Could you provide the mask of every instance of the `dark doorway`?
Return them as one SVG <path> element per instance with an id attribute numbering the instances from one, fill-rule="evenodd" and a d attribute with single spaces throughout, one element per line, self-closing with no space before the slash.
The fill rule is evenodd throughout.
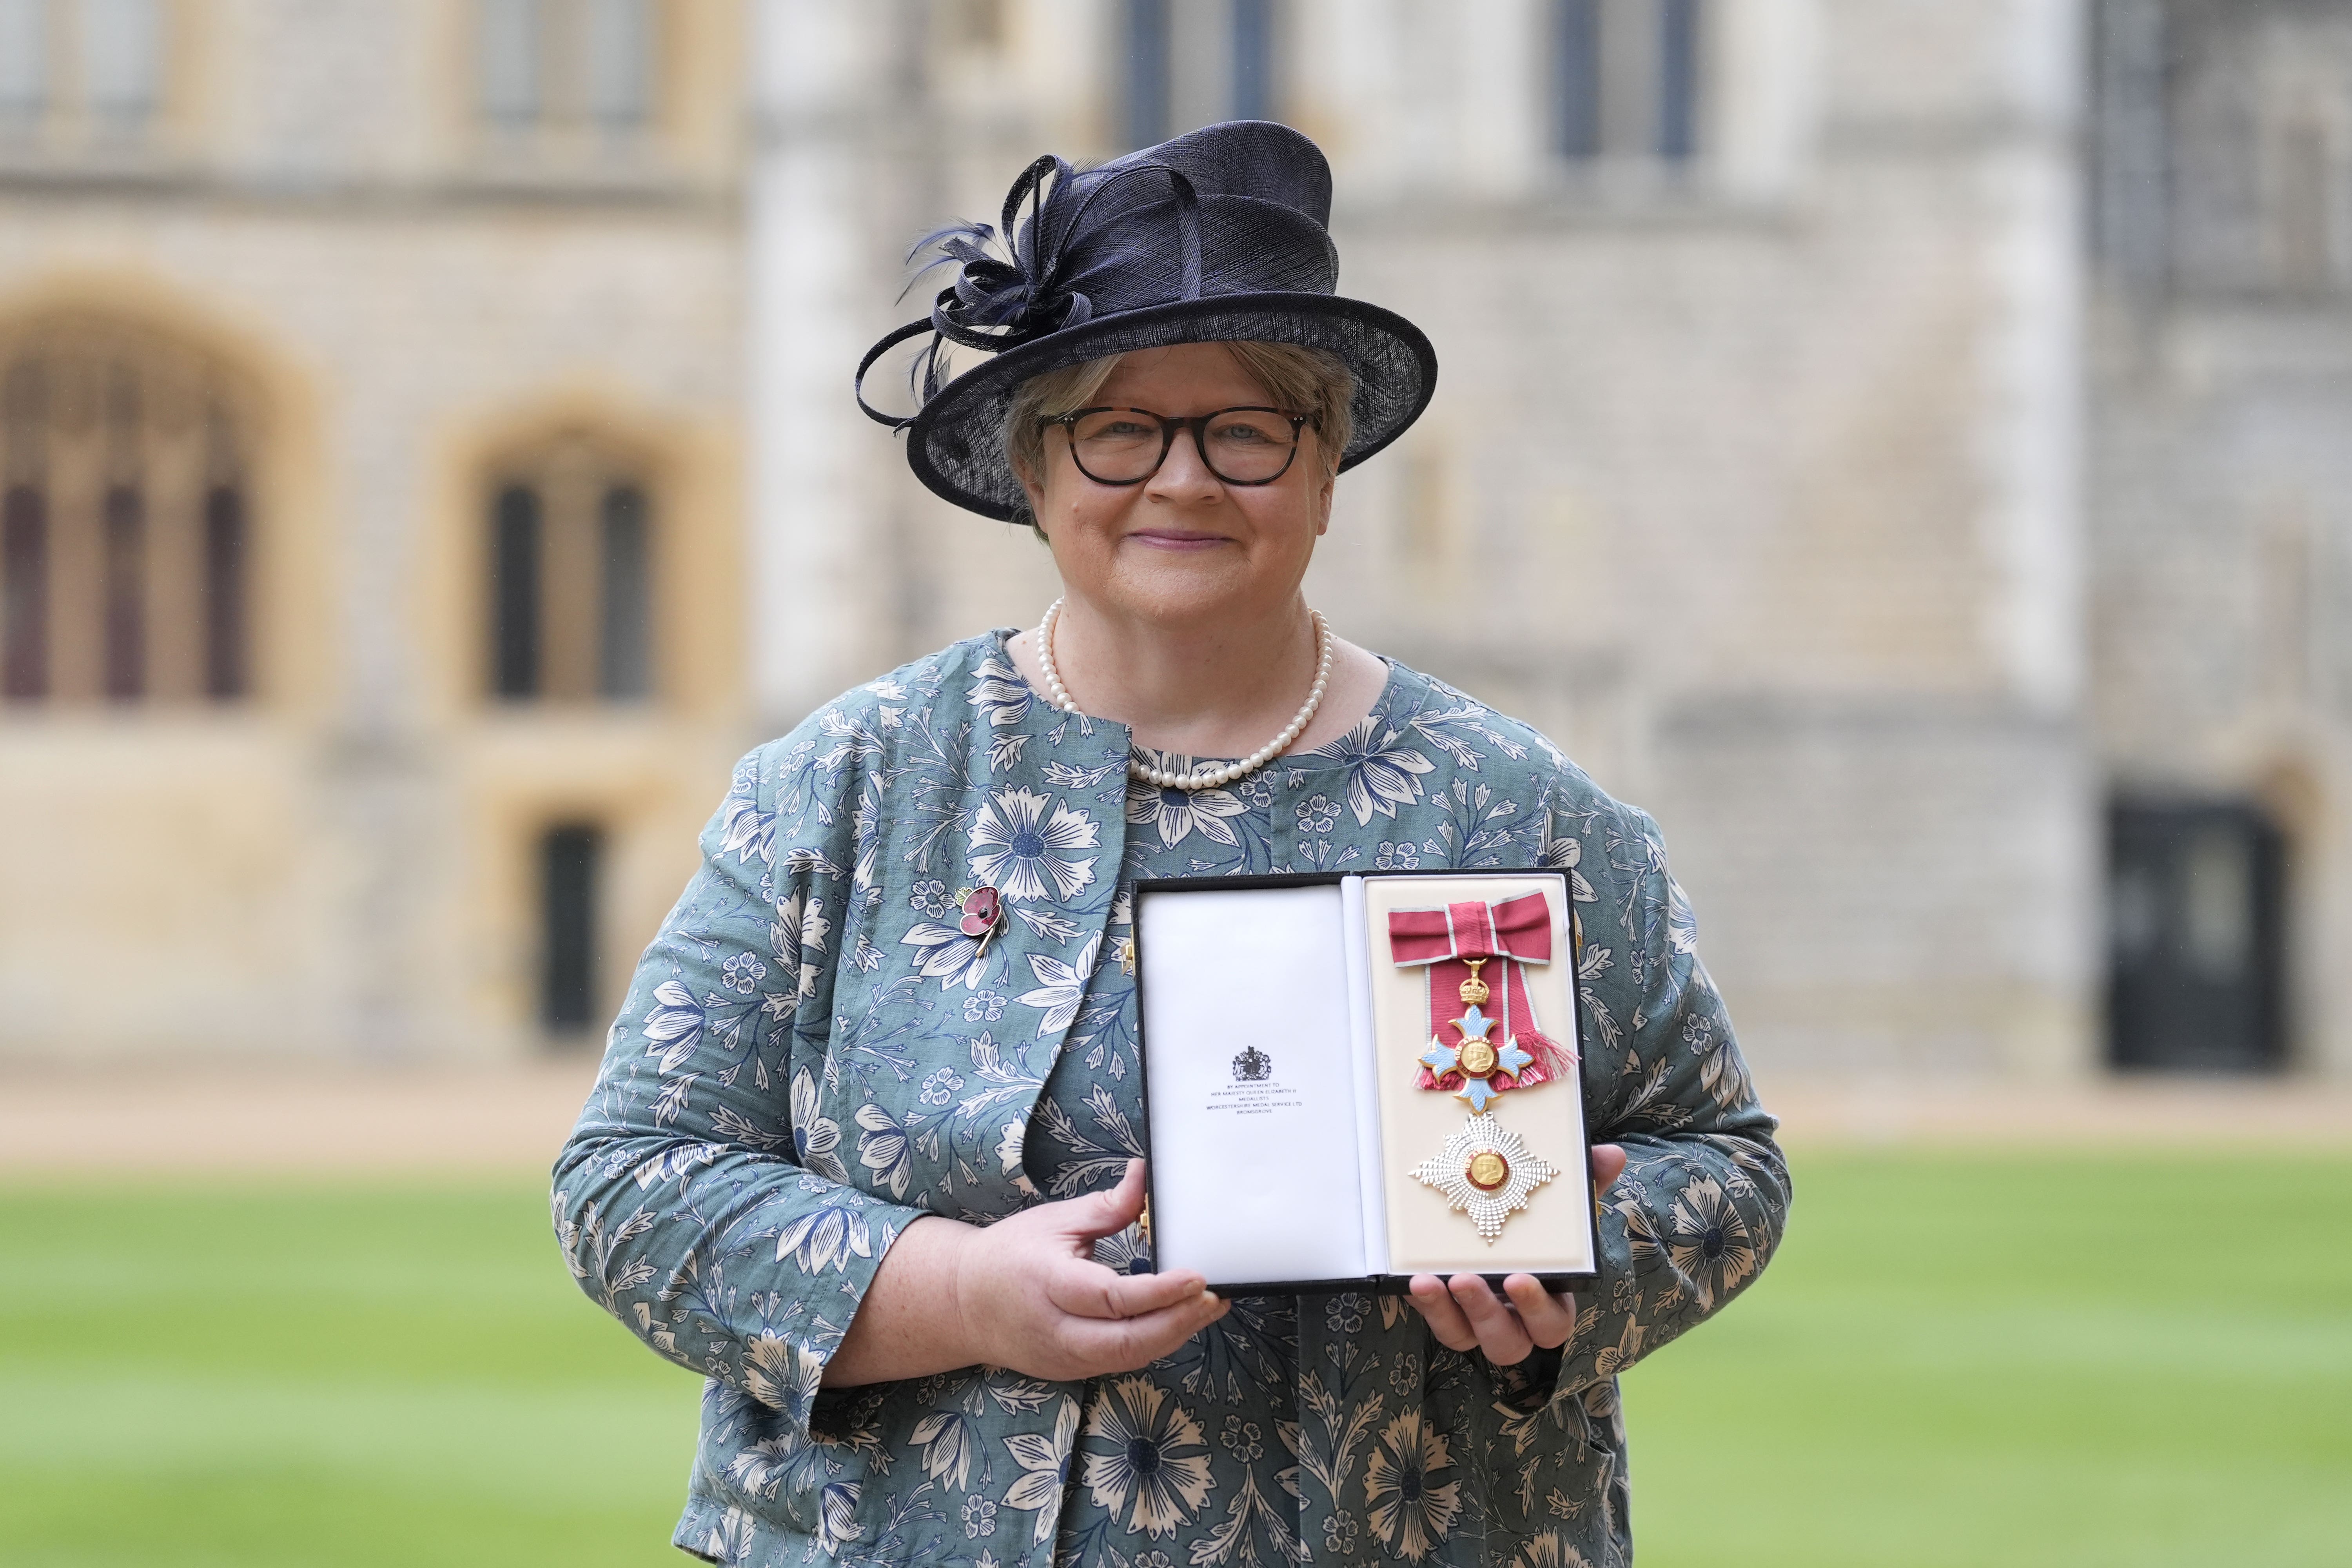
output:
<path id="1" fill-rule="evenodd" d="M 2241 1073 L 2273 1070 L 2284 1061 L 2283 929 L 2283 848 L 2279 834 L 2258 807 L 2242 801 L 2118 804 L 2111 808 L 2109 839 L 2110 981 L 2108 1005 L 2110 1060 L 2120 1068 Z"/>
<path id="2" fill-rule="evenodd" d="M 587 1029 L 595 1022 L 597 917 L 603 835 L 592 826 L 564 826 L 549 829 L 541 843 L 541 908 L 542 950 L 541 1012 L 543 1026 L 552 1035 L 572 1036 Z"/>

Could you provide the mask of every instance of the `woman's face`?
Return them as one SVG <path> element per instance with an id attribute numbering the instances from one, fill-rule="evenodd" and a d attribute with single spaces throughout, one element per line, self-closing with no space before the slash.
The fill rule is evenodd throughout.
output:
<path id="1" fill-rule="evenodd" d="M 1179 433 L 1157 474 L 1142 483 L 1118 487 L 1092 481 L 1076 467 L 1063 430 L 1046 431 L 1044 473 L 1026 487 L 1067 591 L 1108 612 L 1171 625 L 1276 611 L 1295 595 L 1329 514 L 1334 479 L 1311 426 L 1300 430 L 1298 454 L 1280 478 L 1263 486 L 1227 485 L 1207 468 L 1189 432 Z M 1170 416 L 1195 416 L 1240 405 L 1272 405 L 1274 401 L 1220 343 L 1202 343 L 1136 352 L 1124 357 L 1089 405 L 1142 408 Z"/>

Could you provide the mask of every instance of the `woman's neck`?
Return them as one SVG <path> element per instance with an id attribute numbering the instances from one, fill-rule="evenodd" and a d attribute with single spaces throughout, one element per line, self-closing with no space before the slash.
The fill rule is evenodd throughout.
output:
<path id="1" fill-rule="evenodd" d="M 1082 712 L 1128 724 L 1139 745 L 1196 757 L 1230 757 L 1252 752 L 1287 724 L 1306 699 L 1316 676 L 1317 645 L 1312 618 L 1301 596 L 1255 615 L 1227 616 L 1204 624 L 1174 626 L 1117 613 L 1074 595 L 1066 598 L 1054 622 L 1051 658 L 1064 688 Z M 1368 714 L 1387 676 L 1381 661 L 1334 637 L 1332 674 L 1314 719 L 1291 750 L 1311 749 L 1337 737 Z M 1016 667 L 1035 690 L 1047 690 L 1032 631 L 1021 633 L 1009 644 Z"/>

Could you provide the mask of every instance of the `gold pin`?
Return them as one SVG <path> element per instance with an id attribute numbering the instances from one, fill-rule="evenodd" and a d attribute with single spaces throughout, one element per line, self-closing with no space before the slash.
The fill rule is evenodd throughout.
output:
<path id="1" fill-rule="evenodd" d="M 1465 1168 L 1465 1176 L 1471 1184 L 1483 1192 L 1492 1192 L 1503 1186 L 1509 1180 L 1510 1169 L 1508 1163 L 1501 1153 L 1490 1149 L 1480 1151 L 1472 1157 Z"/>

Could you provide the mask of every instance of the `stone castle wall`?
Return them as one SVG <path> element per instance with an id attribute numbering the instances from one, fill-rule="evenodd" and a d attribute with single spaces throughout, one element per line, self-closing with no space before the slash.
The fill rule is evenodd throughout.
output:
<path id="1" fill-rule="evenodd" d="M 0 718 L 0 1058 L 203 1054 L 496 1056 L 536 1049 L 536 841 L 550 822 L 591 821 L 608 835 L 603 990 L 610 996 L 694 862 L 693 840 L 750 734 L 741 670 L 740 237 L 734 10 L 701 2 L 671 8 L 666 60 L 679 82 L 636 167 L 613 176 L 556 150 L 530 154 L 481 143 L 461 92 L 467 8 L 456 5 L 310 6 L 221 0 L 174 37 L 166 94 L 146 135 L 93 152 L 73 124 L 0 144 L 0 331 L 64 311 L 136 323 L 201 352 L 257 388 L 253 697 L 229 705 L 7 703 Z M 490 463 L 514 444 L 575 428 L 643 450 L 656 474 L 657 701 L 639 707 L 501 709 L 483 697 L 485 489 Z"/>
<path id="2" fill-rule="evenodd" d="M 2221 27 L 2210 5 L 2007 1 L 1752 0 L 1706 8 L 1699 156 L 1565 162 L 1551 150 L 1541 0 L 1288 0 L 1280 109 L 1332 154 L 1343 288 L 1416 319 L 1441 351 L 1440 396 L 1407 440 L 1347 478 L 1309 594 L 1341 630 L 1542 726 L 1611 790 L 1658 816 L 1751 1054 L 1768 1074 L 2072 1076 L 2100 1058 L 2102 804 L 2112 792 L 2254 793 L 2294 837 L 2299 1063 L 2352 1071 L 2352 1001 L 2326 962 L 2352 915 L 2343 812 L 2352 563 L 2342 429 L 2352 358 L 2338 295 L 2273 299 L 2231 282 L 2268 252 L 2194 249 L 2195 294 L 2084 241 L 2154 222 L 2098 183 L 2117 163 L 2092 89 L 2132 7 Z M 257 697 L 232 708 L 0 708 L 0 1056 L 191 1051 L 478 1055 L 536 1048 L 533 846 L 548 824 L 593 820 L 611 837 L 602 984 L 609 996 L 675 893 L 732 756 L 845 687 L 982 626 L 1032 623 L 1054 588 L 1036 542 L 935 502 L 845 395 L 856 358 L 916 306 L 894 298 L 910 237 L 951 216 L 993 217 L 1012 174 L 1045 148 L 1084 158 L 1118 151 L 1119 42 L 1109 0 L 778 1 L 663 6 L 660 111 L 628 150 L 559 134 L 520 146 L 486 136 L 470 97 L 473 9 L 215 0 L 174 35 L 163 108 L 138 146 L 0 139 L 0 330 L 65 310 L 111 312 L 205 350 L 258 388 Z M 508 710 L 482 699 L 484 485 L 500 453 L 574 428 L 625 444 L 659 478 L 656 702 Z M 2332 55 L 2246 29 L 2291 91 Z M 2243 138 L 2224 70 L 2199 157 Z"/>
<path id="3" fill-rule="evenodd" d="M 1771 3 L 1710 36 L 1712 153 L 1689 171 L 1625 163 L 1570 174 L 1544 149 L 1540 5 L 1295 7 L 1296 120 L 1332 153 L 1342 289 L 1402 311 L 1431 332 L 1444 365 L 1436 403 L 1404 442 L 1346 478 L 1309 592 L 1341 630 L 1545 727 L 1610 789 L 1657 814 L 1700 911 L 1706 952 L 1760 1063 L 1836 1073 L 2080 1073 L 2093 1062 L 2096 796 L 2084 735 L 2074 258 L 2074 36 L 2066 6 L 1915 5 L 1896 27 L 1878 6 Z M 861 590 L 829 612 L 823 666 L 756 653 L 761 700 L 781 718 L 867 669 L 986 624 L 1028 624 L 1052 591 L 1036 546 L 924 498 L 839 395 L 838 369 L 905 313 L 887 300 L 904 238 L 951 215 L 992 216 L 1003 184 L 1040 148 L 1094 154 L 1108 134 L 1100 103 L 1052 62 L 1104 47 L 1065 23 L 1078 6 L 1014 6 L 999 71 L 827 30 L 818 4 L 773 11 L 761 84 L 777 261 L 753 269 L 806 329 L 769 344 L 752 419 L 763 444 L 835 453 L 820 503 L 780 490 L 809 471 L 783 457 L 762 524 L 806 549 L 805 518 Z M 909 74 L 948 84 L 998 81 L 993 100 L 943 90 L 890 133 L 868 111 Z M 789 235 L 784 213 L 811 222 L 814 192 L 879 192 L 823 210 L 824 241 Z"/>

